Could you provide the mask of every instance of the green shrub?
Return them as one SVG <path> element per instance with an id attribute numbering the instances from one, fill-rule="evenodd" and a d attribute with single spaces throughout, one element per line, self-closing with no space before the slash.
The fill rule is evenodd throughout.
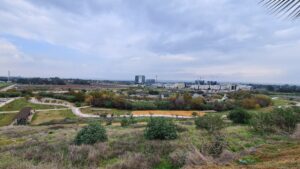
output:
<path id="1" fill-rule="evenodd" d="M 295 109 L 289 108 L 285 108 L 287 109 L 276 109 L 272 112 L 274 124 L 281 130 L 285 132 L 292 133 L 295 129 L 299 121 L 299 117 L 297 113 L 296 114 Z"/>
<path id="2" fill-rule="evenodd" d="M 206 115 L 202 117 L 198 117 L 195 119 L 195 123 L 197 128 L 206 129 L 207 131 L 212 133 L 213 132 L 220 130 L 225 127 L 225 124 L 221 117 L 222 116 L 216 115 Z"/>
<path id="3" fill-rule="evenodd" d="M 250 124 L 254 130 L 262 134 L 266 133 L 267 132 L 271 132 L 275 131 L 275 128 L 274 123 L 272 118 L 273 118 L 271 113 L 258 113 L 251 118 L 250 123 Z"/>
<path id="4" fill-rule="evenodd" d="M 296 109 L 290 108 L 285 108 L 283 109 L 276 109 L 274 110 L 270 113 L 260 113 L 256 115 L 252 118 L 250 123 L 254 130 L 260 132 L 260 133 L 273 132 L 280 131 L 284 132 L 291 133 L 295 130 L 297 124 L 300 120 L 299 115 Z"/>
<path id="5" fill-rule="evenodd" d="M 107 136 L 106 131 L 104 127 L 97 123 L 92 123 L 90 124 L 79 131 L 75 139 L 75 144 L 79 145 L 84 144 L 94 144 L 97 142 L 103 142 L 107 140 Z"/>
<path id="6" fill-rule="evenodd" d="M 162 140 L 167 140 L 176 139 L 177 137 L 177 129 L 175 124 L 171 120 L 164 118 L 151 118 L 147 125 L 147 126 L 144 132 L 145 138 L 151 140 L 157 139 Z"/>
<path id="7" fill-rule="evenodd" d="M 127 117 L 123 117 L 121 121 L 121 125 L 122 127 L 126 127 L 130 125 L 130 122 Z"/>
<path id="8" fill-rule="evenodd" d="M 252 118 L 251 117 L 250 113 L 246 111 L 243 109 L 237 109 L 232 111 L 231 111 L 228 116 L 228 118 L 234 122 L 235 123 L 242 124 L 246 124 L 250 122 L 248 121 Z"/>

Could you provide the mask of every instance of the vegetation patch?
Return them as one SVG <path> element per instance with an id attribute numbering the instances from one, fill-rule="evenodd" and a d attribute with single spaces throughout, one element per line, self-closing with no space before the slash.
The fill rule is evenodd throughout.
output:
<path id="1" fill-rule="evenodd" d="M 105 128 L 98 123 L 92 123 L 80 130 L 79 132 L 76 136 L 75 141 L 74 139 L 75 144 L 79 145 L 84 144 L 94 144 L 98 142 L 103 142 L 107 140 L 107 136 Z"/>
<path id="2" fill-rule="evenodd" d="M 196 127 L 201 129 L 205 129 L 209 132 L 212 133 L 216 131 L 220 130 L 225 127 L 225 124 L 221 116 L 217 115 L 204 115 L 206 116 L 196 118 L 195 121 Z"/>
<path id="3" fill-rule="evenodd" d="M 38 110 L 41 109 L 48 109 L 65 108 L 61 106 L 44 105 L 40 104 L 35 104 L 28 102 L 25 98 L 21 98 L 16 100 L 15 100 L 12 102 L 0 108 L 0 111 L 18 111 L 25 107 L 32 107 L 30 108 Z"/>
<path id="4" fill-rule="evenodd" d="M 6 113 L 4 114 L 0 114 L 0 127 L 4 126 L 8 126 L 9 125 L 14 121 L 17 114 L 18 113 Z"/>
<path id="5" fill-rule="evenodd" d="M 158 139 L 161 140 L 169 140 L 176 139 L 177 137 L 177 130 L 176 125 L 172 122 L 174 121 L 164 118 L 151 118 L 144 132 L 145 132 L 145 137 L 150 140 Z"/>
<path id="6" fill-rule="evenodd" d="M 59 121 L 67 119 L 72 120 L 77 119 L 77 117 L 73 114 L 71 110 L 53 110 L 49 111 L 45 111 L 47 112 L 42 111 L 40 112 L 36 112 L 33 117 L 31 124 L 34 125 L 38 125 L 53 121 Z"/>

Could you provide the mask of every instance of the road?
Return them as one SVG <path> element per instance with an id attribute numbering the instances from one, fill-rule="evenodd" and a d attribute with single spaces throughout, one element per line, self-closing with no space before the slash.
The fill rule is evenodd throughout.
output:
<path id="1" fill-rule="evenodd" d="M 4 88 L 0 89 L 0 92 L 6 92 L 8 90 L 12 89 L 17 85 L 15 84 L 8 86 Z"/>

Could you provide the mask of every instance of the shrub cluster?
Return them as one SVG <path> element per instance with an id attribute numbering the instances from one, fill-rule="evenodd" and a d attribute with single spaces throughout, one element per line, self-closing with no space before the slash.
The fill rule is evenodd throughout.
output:
<path id="1" fill-rule="evenodd" d="M 232 111 L 231 111 L 228 116 L 228 118 L 234 122 L 235 123 L 241 124 L 245 124 L 249 123 L 249 121 L 251 118 L 251 114 L 245 110 L 243 109 L 236 109 Z"/>
<path id="2" fill-rule="evenodd" d="M 251 119 L 250 123 L 254 130 L 261 133 L 282 131 L 283 132 L 292 133 L 295 129 L 297 124 L 300 120 L 299 118 L 299 114 L 296 109 L 292 108 L 286 108 L 282 109 L 276 109 L 274 110 L 270 113 L 261 113 L 257 114 Z"/>
<path id="3" fill-rule="evenodd" d="M 177 130 L 176 125 L 172 122 L 174 121 L 164 118 L 151 118 L 147 125 L 147 126 L 144 132 L 145 138 L 151 140 L 159 139 L 160 140 L 169 140 L 176 139 L 177 137 Z"/>
<path id="4" fill-rule="evenodd" d="M 221 116 L 217 115 L 206 115 L 202 117 L 197 117 L 195 120 L 196 127 L 198 128 L 205 129 L 209 132 L 212 133 L 216 131 L 220 130 L 225 127 L 225 124 Z"/>
<path id="5" fill-rule="evenodd" d="M 79 131 L 76 137 L 74 142 L 78 145 L 85 144 L 94 144 L 98 142 L 103 142 L 107 140 L 107 136 L 105 128 L 98 123 L 92 123 L 90 124 Z"/>
<path id="6" fill-rule="evenodd" d="M 267 107 L 271 105 L 272 105 L 272 101 L 271 98 L 265 95 L 264 95 L 258 94 L 260 95 L 255 95 L 247 98 L 243 98 L 240 103 L 240 106 L 247 109 L 253 109 L 258 108 Z"/>

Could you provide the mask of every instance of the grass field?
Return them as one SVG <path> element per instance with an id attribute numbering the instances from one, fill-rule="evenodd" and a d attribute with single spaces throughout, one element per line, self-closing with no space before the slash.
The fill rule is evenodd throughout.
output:
<path id="1" fill-rule="evenodd" d="M 31 125 L 41 125 L 39 124 L 47 123 L 55 121 L 60 121 L 66 119 L 76 119 L 77 117 L 73 114 L 71 110 L 50 110 L 52 111 L 41 112 L 37 112 L 35 113 L 31 122 Z"/>
<path id="2" fill-rule="evenodd" d="M 9 113 L 5 114 L 0 114 L 0 127 L 9 125 L 10 124 L 13 122 L 17 114 L 18 113 Z"/>
<path id="3" fill-rule="evenodd" d="M 202 145 L 207 143 L 212 137 L 204 130 L 197 130 L 192 123 L 182 123 L 185 121 L 176 121 L 177 124 L 182 126 L 185 130 L 179 133 L 178 139 L 169 141 L 163 141 L 157 140 L 153 141 L 145 140 L 143 136 L 143 131 L 144 127 L 140 128 L 129 127 L 125 128 L 117 126 L 106 126 L 109 141 L 91 146 L 86 145 L 80 146 L 73 145 L 73 140 L 76 134 L 82 126 L 76 124 L 41 126 L 29 126 L 15 127 L 8 129 L 0 129 L 0 144 L 3 149 L 0 149 L 0 168 L 34 168 L 53 169 L 72 168 L 76 169 L 83 168 L 98 168 L 103 169 L 108 168 L 113 169 L 122 168 L 122 166 L 127 166 L 127 168 L 134 168 L 140 164 L 149 165 L 149 160 L 156 165 L 149 168 L 158 169 L 173 169 L 171 159 L 174 158 L 174 154 L 187 153 L 193 153 L 191 146 L 200 151 Z M 255 168 L 259 169 L 288 168 L 299 168 L 300 164 L 300 160 L 299 156 L 300 150 L 300 141 L 291 139 L 286 136 L 273 134 L 267 135 L 261 135 L 253 133 L 251 129 L 245 126 L 236 125 L 232 125 L 221 131 L 222 134 L 226 135 L 229 151 L 237 155 L 241 152 L 246 155 L 239 156 L 237 160 L 229 161 L 228 165 L 194 166 L 194 168 Z M 252 147 L 256 147 L 254 153 L 247 153 L 247 150 Z M 181 158 L 175 156 L 175 162 Z M 190 119 L 185 122 L 192 122 Z M 31 141 L 33 137 L 35 141 Z M 55 115 L 52 112 L 51 116 Z M 143 169 L 143 166 L 138 167 Z"/>
<path id="4" fill-rule="evenodd" d="M 169 111 L 165 110 L 167 111 L 161 110 L 144 110 L 140 111 L 133 111 L 132 114 L 135 115 L 168 115 L 177 116 L 175 115 L 180 116 L 192 116 L 192 113 L 195 112 L 196 112 L 198 116 L 204 116 L 206 113 L 202 111 Z"/>
<path id="5" fill-rule="evenodd" d="M 29 102 L 24 98 L 20 98 L 22 99 L 18 99 L 0 108 L 0 111 L 18 111 L 25 107 L 32 107 L 34 109 L 48 109 L 61 108 L 65 108 L 61 106 L 44 105 L 38 104 L 34 104 Z"/>

